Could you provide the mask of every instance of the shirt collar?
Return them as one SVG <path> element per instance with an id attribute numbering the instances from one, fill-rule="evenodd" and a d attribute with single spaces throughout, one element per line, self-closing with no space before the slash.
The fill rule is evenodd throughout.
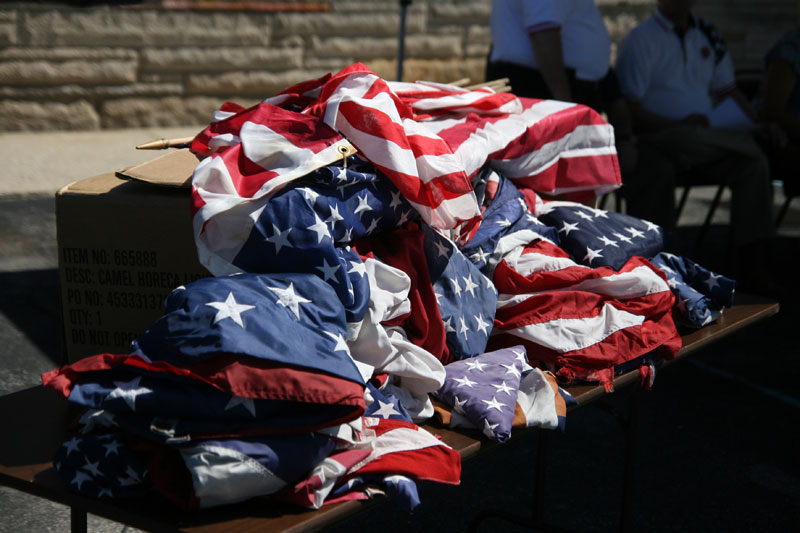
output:
<path id="1" fill-rule="evenodd" d="M 653 16 L 656 21 L 663 30 L 669 32 L 676 32 L 674 23 L 661 13 L 657 7 Z M 695 27 L 697 24 L 694 14 L 690 13 L 688 25 L 688 29 Z"/>

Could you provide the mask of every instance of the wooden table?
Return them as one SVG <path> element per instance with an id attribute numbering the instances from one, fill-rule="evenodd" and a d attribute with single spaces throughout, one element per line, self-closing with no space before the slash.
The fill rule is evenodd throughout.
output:
<path id="1" fill-rule="evenodd" d="M 271 531 L 294 532 L 314 530 L 342 519 L 376 503 L 351 501 L 326 506 L 317 511 L 294 508 L 262 498 L 228 507 L 184 513 L 167 503 L 155 498 L 145 504 L 114 500 L 98 500 L 83 497 L 70 491 L 52 465 L 52 456 L 64 439 L 67 424 L 77 410 L 53 391 L 40 386 L 0 397 L 0 427 L 5 428 L 0 443 L 0 483 L 25 492 L 70 506 L 72 531 L 86 531 L 87 512 L 141 529 L 156 531 L 216 532 L 223 531 Z M 778 312 L 779 304 L 761 298 L 739 295 L 734 306 L 726 310 L 718 321 L 701 329 L 683 335 L 683 347 L 675 359 L 662 363 L 662 367 L 676 362 L 714 342 Z M 430 425 L 424 428 L 439 435 L 466 460 L 495 445 L 474 432 L 450 430 Z M 581 385 L 567 388 L 577 401 L 573 411 L 606 395 L 601 385 Z M 639 375 L 637 370 L 615 377 L 614 385 L 617 390 L 637 382 Z M 537 462 L 539 466 L 546 460 L 545 447 L 540 445 Z M 539 474 L 544 468 L 537 468 L 537 494 L 542 494 L 539 485 L 545 481 Z M 623 493 L 623 530 L 626 497 Z M 539 430 L 540 439 L 549 431 Z M 514 434 L 517 439 L 528 430 Z"/>

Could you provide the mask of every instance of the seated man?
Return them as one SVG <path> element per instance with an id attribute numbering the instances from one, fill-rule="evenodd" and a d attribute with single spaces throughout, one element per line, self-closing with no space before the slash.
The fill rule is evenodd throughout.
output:
<path id="1" fill-rule="evenodd" d="M 649 220 L 663 226 L 669 235 L 674 228 L 675 218 L 674 186 L 678 175 L 700 168 L 710 177 L 726 183 L 732 190 L 731 225 L 738 269 L 733 274 L 747 284 L 757 272 L 747 272 L 746 267 L 756 262 L 745 260 L 766 252 L 774 231 L 771 184 L 768 161 L 753 135 L 755 112 L 736 87 L 733 64 L 724 42 L 712 26 L 691 14 L 692 0 L 658 0 L 657 10 L 652 17 L 635 27 L 623 40 L 620 46 L 616 67 L 622 91 L 629 102 L 638 138 L 639 159 L 636 170 L 623 177 L 623 189 L 629 214 Z M 715 127 L 718 110 L 714 104 L 731 97 L 738 106 L 728 107 L 743 115 L 744 128 Z"/>

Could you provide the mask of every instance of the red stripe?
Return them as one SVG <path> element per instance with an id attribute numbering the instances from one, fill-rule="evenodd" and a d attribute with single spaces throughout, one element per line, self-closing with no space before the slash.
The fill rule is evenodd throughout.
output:
<path id="1" fill-rule="evenodd" d="M 580 188 L 590 191 L 596 188 L 600 185 L 615 186 L 621 185 L 619 163 L 616 154 L 595 155 L 564 158 L 560 158 L 557 162 L 535 175 L 511 178 L 518 188 L 528 188 L 545 193 L 549 193 L 553 191 L 574 188 Z M 570 196 L 563 199 L 571 199 Z"/>
<path id="2" fill-rule="evenodd" d="M 310 370 L 245 356 L 224 354 L 193 365 L 179 367 L 163 361 L 149 362 L 136 355 L 109 354 L 105 353 L 85 358 L 42 375 L 43 384 L 68 397 L 73 384 L 80 380 L 83 373 L 118 368 L 126 366 L 156 373 L 169 374 L 204 383 L 229 394 L 251 398 L 326 404 L 349 405 L 364 412 L 363 385 L 316 370 Z"/>

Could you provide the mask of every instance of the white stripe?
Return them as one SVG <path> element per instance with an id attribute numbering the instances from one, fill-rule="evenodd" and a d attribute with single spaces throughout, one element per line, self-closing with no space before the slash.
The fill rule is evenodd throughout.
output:
<path id="1" fill-rule="evenodd" d="M 199 445 L 188 448 L 181 449 L 181 455 L 191 475 L 195 495 L 200 502 L 200 507 L 209 507 L 242 501 L 257 496 L 275 493 L 286 485 L 286 482 L 278 477 L 258 461 L 247 455 L 225 447 L 206 445 Z"/>
<path id="2" fill-rule="evenodd" d="M 578 291 L 589 292 L 621 300 L 636 298 L 669 291 L 669 286 L 660 276 L 647 266 L 638 266 L 630 271 L 614 274 L 599 278 L 585 280 L 562 288 L 556 288 L 537 292 L 522 294 L 502 294 L 498 296 L 497 308 L 500 309 L 518 304 L 533 296 L 544 293 L 551 293 L 561 291 Z M 558 270 L 557 268 L 550 271 Z"/>
<path id="3" fill-rule="evenodd" d="M 542 323 L 528 325 L 505 331 L 513 335 L 530 340 L 535 343 L 557 352 L 562 353 L 583 349 L 601 342 L 614 333 L 627 328 L 641 325 L 644 321 L 644 317 L 620 310 L 609 304 L 605 304 L 597 316 L 570 319 L 562 318 Z"/>
<path id="4" fill-rule="evenodd" d="M 513 141 L 519 137 L 535 124 L 553 114 L 576 105 L 572 103 L 550 100 L 546 100 L 535 104 L 521 113 L 510 115 L 506 118 L 493 123 L 486 123 L 471 134 L 454 152 L 463 164 L 469 176 L 483 166 L 488 155 L 505 148 Z"/>
<path id="5" fill-rule="evenodd" d="M 493 161 L 493 167 L 510 178 L 526 177 L 538 174 L 556 163 L 562 158 L 607 155 L 617 154 L 613 142 L 613 127 L 607 124 L 577 126 L 573 131 L 560 138 L 542 145 L 540 149 L 529 152 L 517 158 Z"/>
<path id="6" fill-rule="evenodd" d="M 590 268 L 579 264 L 567 257 L 557 257 L 538 252 L 531 252 L 523 253 L 522 247 L 515 250 L 504 258 L 508 266 L 525 277 L 535 272 L 552 272 L 572 267 Z"/>

